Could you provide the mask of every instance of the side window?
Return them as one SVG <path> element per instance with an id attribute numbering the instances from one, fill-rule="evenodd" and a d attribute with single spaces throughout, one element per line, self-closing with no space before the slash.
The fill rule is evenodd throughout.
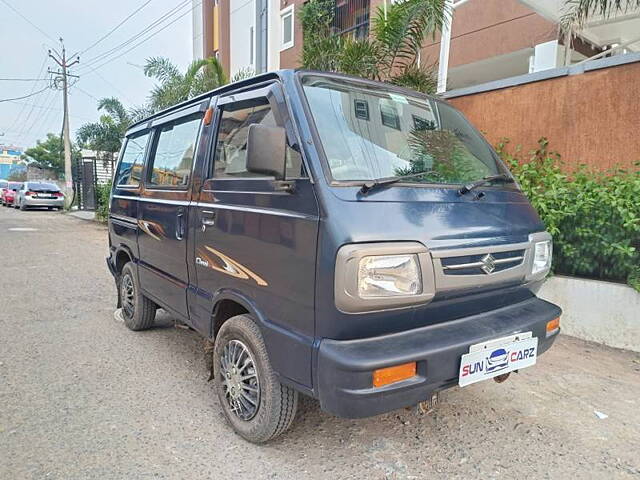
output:
<path id="1" fill-rule="evenodd" d="M 246 177 L 250 178 L 269 177 L 264 175 L 248 172 L 246 168 L 247 160 L 246 155 L 247 149 L 248 131 L 250 124 L 260 124 L 273 127 L 278 126 L 274 117 L 272 110 L 266 98 L 258 101 L 242 102 L 224 105 L 219 124 L 213 174 L 213 178 L 225 178 Z M 287 145 L 286 154 L 287 169 L 286 174 L 287 178 L 299 178 L 302 174 L 302 162 L 300 153 Z"/>
<path id="2" fill-rule="evenodd" d="M 138 186 L 141 178 L 145 150 L 149 136 L 149 132 L 140 135 L 128 138 L 126 144 L 118 169 L 114 177 L 114 183 L 118 185 Z"/>
<path id="3" fill-rule="evenodd" d="M 148 185 L 178 187 L 186 188 L 189 183 L 202 116 L 198 114 L 197 116 L 191 116 L 160 127 L 153 157 L 149 163 L 149 174 Z"/>

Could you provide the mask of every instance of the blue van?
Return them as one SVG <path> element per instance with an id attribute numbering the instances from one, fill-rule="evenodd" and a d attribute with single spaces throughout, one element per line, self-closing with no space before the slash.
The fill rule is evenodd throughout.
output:
<path id="1" fill-rule="evenodd" d="M 552 237 L 497 154 L 462 114 L 442 100 L 386 84 L 334 74 L 289 70 L 265 74 L 223 87 L 173 107 L 129 127 L 119 159 L 110 200 L 108 266 L 115 279 L 124 323 L 133 331 L 152 327 L 157 308 L 162 308 L 209 340 L 212 353 L 212 375 L 223 413 L 237 433 L 252 442 L 264 442 L 285 431 L 294 419 L 299 393 L 316 398 L 324 411 L 346 418 L 372 416 L 429 400 L 436 392 L 457 385 L 464 385 L 528 366 L 553 343 L 559 331 L 560 308 L 535 296 L 551 266 Z M 495 373 L 483 367 L 494 350 L 504 348 L 508 365 Z"/>

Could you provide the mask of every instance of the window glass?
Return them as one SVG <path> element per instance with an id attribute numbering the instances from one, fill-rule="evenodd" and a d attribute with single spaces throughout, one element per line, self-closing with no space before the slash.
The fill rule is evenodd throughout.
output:
<path id="1" fill-rule="evenodd" d="M 170 123 L 160 128 L 154 157 L 150 165 L 151 172 L 149 182 L 152 185 L 178 187 L 184 187 L 188 186 L 201 120 L 201 114 L 184 119 L 176 123 Z"/>
<path id="2" fill-rule="evenodd" d="M 140 135 L 128 138 L 115 178 L 115 185 L 130 185 L 135 186 L 139 185 L 142 171 L 145 149 L 149 136 L 149 132 Z"/>
<path id="3" fill-rule="evenodd" d="M 294 43 L 294 27 L 293 23 L 294 19 L 293 14 L 293 9 L 288 9 L 281 13 L 281 48 L 286 49 L 292 47 Z"/>
<path id="4" fill-rule="evenodd" d="M 356 181 L 421 174 L 405 181 L 409 183 L 430 183 L 459 184 L 507 171 L 495 153 L 459 112 L 445 103 L 422 96 L 396 93 L 384 87 L 347 80 L 339 80 L 309 75 L 303 78 L 304 89 L 332 176 L 335 180 Z"/>
<path id="5" fill-rule="evenodd" d="M 247 160 L 246 155 L 247 149 L 248 131 L 250 124 L 260 124 L 273 127 L 278 126 L 267 100 L 263 99 L 256 104 L 255 100 L 251 105 L 244 103 L 225 105 L 223 110 L 218 133 L 216 149 L 216 157 L 214 163 L 214 178 L 237 177 L 269 177 L 265 175 L 246 171 Z M 287 145 L 286 154 L 286 178 L 296 178 L 301 176 L 302 163 L 300 154 Z"/>

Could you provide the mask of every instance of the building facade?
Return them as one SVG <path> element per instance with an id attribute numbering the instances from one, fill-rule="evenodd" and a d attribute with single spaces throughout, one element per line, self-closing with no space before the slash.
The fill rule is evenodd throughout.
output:
<path id="1" fill-rule="evenodd" d="M 24 163 L 21 159 L 21 155 L 23 154 L 23 148 L 11 145 L 0 145 L 0 178 L 7 179 L 15 171 L 24 169 Z"/>
<path id="2" fill-rule="evenodd" d="M 640 37 L 637 43 L 629 43 L 629 38 L 640 31 L 640 18 L 636 15 L 627 15 L 614 19 L 593 19 L 579 34 L 574 36 L 567 51 L 565 47 L 565 35 L 560 31 L 559 24 L 564 3 L 559 0 L 447 0 L 453 9 L 448 46 L 448 67 L 445 74 L 446 90 L 462 88 L 524 74 L 536 72 L 576 63 L 620 45 L 624 46 L 620 54 L 640 49 Z M 194 11 L 194 57 L 217 56 L 229 75 L 260 73 L 277 69 L 299 67 L 302 50 L 303 36 L 299 14 L 306 0 L 201 0 L 194 0 Z M 359 37 L 368 36 L 372 18 L 395 0 L 335 0 L 334 30 L 336 34 Z M 425 41 L 420 58 L 422 65 L 437 65 L 442 54 L 440 34 Z"/>

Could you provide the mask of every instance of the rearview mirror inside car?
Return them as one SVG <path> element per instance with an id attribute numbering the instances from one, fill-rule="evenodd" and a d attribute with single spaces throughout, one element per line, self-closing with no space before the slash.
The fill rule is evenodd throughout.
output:
<path id="1" fill-rule="evenodd" d="M 261 174 L 274 176 L 276 180 L 285 180 L 286 158 L 286 132 L 284 128 L 280 127 L 273 127 L 256 124 L 249 125 L 247 147 L 247 171 Z"/>

